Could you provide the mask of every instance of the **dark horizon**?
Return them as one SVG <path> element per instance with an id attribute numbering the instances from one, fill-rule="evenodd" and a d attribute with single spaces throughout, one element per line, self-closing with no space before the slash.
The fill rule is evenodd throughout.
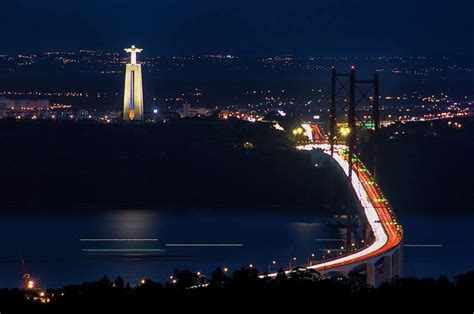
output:
<path id="1" fill-rule="evenodd" d="M 474 8 L 472 1 L 460 0 L 449 6 L 424 0 L 415 3 L 405 0 L 394 3 L 383 3 L 371 0 L 361 2 L 352 0 L 317 3 L 307 0 L 293 1 L 290 6 L 284 1 L 261 1 L 256 4 L 246 0 L 232 3 L 209 0 L 198 2 L 169 0 L 158 3 L 145 0 L 132 2 L 128 0 L 112 1 L 98 1 L 86 0 L 63 6 L 61 1 L 53 0 L 39 2 L 30 0 L 15 0 L 4 4 L 5 8 L 4 24 L 13 26 L 4 29 L 0 33 L 8 46 L 2 49 L 1 53 L 36 53 L 42 51 L 89 49 L 103 51 L 120 51 L 132 43 L 144 47 L 148 55 L 200 55 L 218 53 L 248 56 L 292 54 L 309 56 L 418 55 L 471 55 L 474 51 L 471 36 L 474 28 L 470 13 Z M 125 19 L 132 5 L 136 17 L 130 15 L 130 21 Z"/>

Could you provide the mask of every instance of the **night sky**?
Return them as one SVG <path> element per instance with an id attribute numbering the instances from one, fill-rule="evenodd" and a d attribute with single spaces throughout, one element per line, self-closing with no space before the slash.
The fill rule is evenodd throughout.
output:
<path id="1" fill-rule="evenodd" d="M 451 0 L 448 5 L 443 1 L 413 0 L 384 1 L 364 0 L 294 0 L 290 1 L 274 0 L 250 0 L 231 1 L 219 0 L 83 0 L 79 1 L 49 0 L 11 0 L 2 2 L 1 52 L 12 53 L 54 50 L 96 49 L 118 51 L 132 43 L 143 46 L 148 54 L 183 55 L 214 53 L 228 53 L 242 55 L 259 55 L 291 53 L 299 55 L 445 55 L 474 53 L 473 35 L 474 29 L 472 15 L 474 4 L 473 0 Z"/>

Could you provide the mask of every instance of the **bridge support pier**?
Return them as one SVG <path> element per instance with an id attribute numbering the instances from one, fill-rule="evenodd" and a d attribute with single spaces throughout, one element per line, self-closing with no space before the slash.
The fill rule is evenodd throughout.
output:
<path id="1" fill-rule="evenodd" d="M 393 270 L 392 271 L 392 275 L 394 278 L 397 277 L 401 277 L 402 275 L 402 267 L 403 263 L 402 261 L 403 257 L 402 250 L 402 245 L 393 253 L 392 258 L 392 266 Z"/>
<path id="2" fill-rule="evenodd" d="M 375 263 L 368 263 L 367 262 L 366 267 L 367 285 L 374 287 L 376 287 L 376 267 Z"/>
<path id="3" fill-rule="evenodd" d="M 383 268 L 381 269 L 382 281 L 383 282 L 388 282 L 392 280 L 392 256 L 387 255 L 389 256 L 383 256 Z"/>
<path id="4" fill-rule="evenodd" d="M 402 257 L 401 248 L 398 248 L 389 255 L 382 256 L 378 261 L 374 261 L 366 264 L 366 275 L 367 285 L 377 288 L 384 282 L 389 282 L 393 279 L 401 276 L 402 266 Z"/>

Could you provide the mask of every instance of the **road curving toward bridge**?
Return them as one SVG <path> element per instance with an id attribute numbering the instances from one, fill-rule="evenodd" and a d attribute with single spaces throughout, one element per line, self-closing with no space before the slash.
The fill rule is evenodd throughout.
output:
<path id="1" fill-rule="evenodd" d="M 343 271 L 347 272 L 355 267 L 369 263 L 375 263 L 374 261 L 386 255 L 391 255 L 393 252 L 401 247 L 403 239 L 403 230 L 382 192 L 369 172 L 359 159 L 355 158 L 353 160 L 352 179 L 351 186 L 372 232 L 372 241 L 368 243 L 363 247 L 346 254 L 327 260 L 310 265 L 305 265 L 306 268 L 315 270 L 319 272 Z M 346 145 L 335 145 L 333 158 L 336 163 L 344 172 L 347 177 L 349 173 L 349 169 L 347 149 Z M 310 150 L 319 149 L 331 156 L 329 144 L 311 144 L 296 147 L 300 150 Z M 278 273 L 269 273 L 268 277 L 275 277 Z"/>

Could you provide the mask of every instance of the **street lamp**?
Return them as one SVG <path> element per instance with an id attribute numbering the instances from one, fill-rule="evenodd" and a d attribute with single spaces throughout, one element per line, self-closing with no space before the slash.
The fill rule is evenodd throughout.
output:
<path id="1" fill-rule="evenodd" d="M 271 266 L 276 264 L 276 262 L 274 259 L 271 264 L 268 265 L 268 272 L 271 273 Z"/>
<path id="2" fill-rule="evenodd" d="M 289 267 L 291 270 L 292 266 L 292 261 L 295 262 L 296 261 L 296 257 L 292 257 L 294 258 L 290 259 L 289 263 Z"/>

